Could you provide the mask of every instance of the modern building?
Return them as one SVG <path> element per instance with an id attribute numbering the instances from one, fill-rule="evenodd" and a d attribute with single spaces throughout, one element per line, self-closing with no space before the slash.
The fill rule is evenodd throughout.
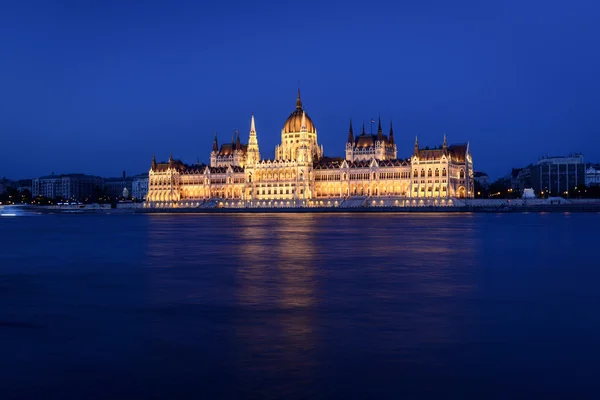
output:
<path id="1" fill-rule="evenodd" d="M 595 165 L 589 164 L 586 169 L 585 176 L 585 182 L 587 186 L 593 186 L 600 185 L 600 165 Z"/>
<path id="2" fill-rule="evenodd" d="M 584 159 L 582 154 L 577 153 L 562 157 L 545 157 L 538 160 L 536 164 L 531 167 L 531 179 L 532 187 L 536 194 L 547 196 L 560 196 L 573 189 L 578 185 L 584 184 L 586 179 Z"/>
<path id="3" fill-rule="evenodd" d="M 59 197 L 66 199 L 79 200 L 83 200 L 88 197 L 93 193 L 94 188 L 102 187 L 102 178 L 95 176 L 80 174 L 68 174 L 58 175 L 53 174 L 32 180 L 31 192 L 33 197 L 42 196 L 53 199 Z"/>
<path id="4" fill-rule="evenodd" d="M 132 190 L 131 195 L 134 200 L 145 200 L 148 192 L 148 174 L 144 174 L 135 176 L 132 182 Z"/>
<path id="5" fill-rule="evenodd" d="M 489 187 L 489 177 L 486 173 L 478 171 L 474 171 L 474 182 L 477 182 L 481 187 L 485 188 Z"/>
<path id="6" fill-rule="evenodd" d="M 469 144 L 447 145 L 445 134 L 442 146 L 434 148 L 421 148 L 416 139 L 411 157 L 398 160 L 392 125 L 388 135 L 384 135 L 380 119 L 376 135 L 366 134 L 363 127 L 361 134 L 355 136 L 350 122 L 345 149 L 345 158 L 326 157 L 318 139 L 316 126 L 305 111 L 298 91 L 295 109 L 286 120 L 281 131 L 281 143 L 275 147 L 275 159 L 262 159 L 260 153 L 254 115 L 251 118 L 248 144 L 242 144 L 238 132 L 230 142 L 220 145 L 215 134 L 209 165 L 186 165 L 170 156 L 168 163 L 159 163 L 153 158 L 149 174 L 147 207 L 197 207 L 203 199 L 219 199 L 225 206 L 262 207 L 293 207 L 314 205 L 315 200 L 331 198 L 343 199 L 354 196 L 381 198 L 395 196 L 407 199 L 403 204 L 418 205 L 451 204 L 451 198 L 473 198 L 473 165 Z"/>

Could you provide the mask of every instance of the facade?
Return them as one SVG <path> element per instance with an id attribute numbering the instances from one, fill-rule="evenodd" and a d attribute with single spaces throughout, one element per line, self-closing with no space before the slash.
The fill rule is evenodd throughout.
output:
<path id="1" fill-rule="evenodd" d="M 531 167 L 531 179 L 532 187 L 536 194 L 542 194 L 546 196 L 559 196 L 579 185 L 584 184 L 586 179 L 584 159 L 582 154 L 571 154 L 566 157 L 545 157 L 539 160 L 535 165 Z"/>
<path id="2" fill-rule="evenodd" d="M 145 200 L 148 192 L 148 177 L 147 173 L 142 175 L 139 175 L 134 178 L 132 182 L 132 190 L 131 195 L 134 200 Z"/>
<path id="3" fill-rule="evenodd" d="M 591 165 L 591 164 L 586 168 L 585 177 L 585 182 L 587 186 L 595 186 L 600 185 L 600 166 L 598 165 Z"/>
<path id="4" fill-rule="evenodd" d="M 124 189 L 128 189 L 128 193 L 132 193 L 132 189 L 133 177 L 127 177 L 125 171 L 123 171 L 122 177 L 114 178 L 105 178 L 103 182 L 103 188 L 105 192 L 109 197 L 114 198 L 118 198 L 123 196 Z"/>
<path id="5" fill-rule="evenodd" d="M 452 198 L 473 198 L 473 162 L 468 144 L 448 145 L 445 136 L 441 146 L 434 148 L 420 148 L 417 139 L 411 157 L 398 159 L 391 122 L 389 134 L 384 136 L 380 119 L 376 135 L 366 134 L 363 127 L 361 135 L 355 135 L 351 122 L 346 141 L 345 158 L 325 157 L 323 148 L 318 142 L 317 128 L 305 111 L 298 91 L 295 110 L 289 115 L 281 131 L 281 143 L 276 146 L 274 159 L 261 159 L 254 114 L 251 118 L 248 144 L 243 144 L 237 131 L 230 143 L 219 144 L 215 134 L 209 164 L 186 165 L 170 156 L 168 163 L 159 163 L 153 158 L 148 177 L 148 193 L 146 207 L 197 207 L 210 200 L 226 207 L 305 207 L 325 204 L 338 205 L 353 198 L 381 200 L 395 196 L 395 204 L 412 205 L 452 205 Z"/>
<path id="6" fill-rule="evenodd" d="M 475 172 L 474 173 L 474 182 L 477 182 L 481 187 L 485 188 L 489 187 L 489 177 L 486 173 L 477 171 Z"/>
<path id="7" fill-rule="evenodd" d="M 42 177 L 32 180 L 32 197 L 41 196 L 53 199 L 59 197 L 66 199 L 83 200 L 91 195 L 95 187 L 102 187 L 102 178 L 98 177 L 81 174 L 75 174 L 55 175 L 51 175 Z"/>

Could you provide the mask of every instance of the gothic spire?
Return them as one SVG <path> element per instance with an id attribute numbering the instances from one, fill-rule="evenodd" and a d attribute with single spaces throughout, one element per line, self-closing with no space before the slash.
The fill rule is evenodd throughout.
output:
<path id="1" fill-rule="evenodd" d="M 298 109 L 302 109 L 302 103 L 300 93 L 300 86 L 298 82 L 298 92 L 296 104 L 296 108 Z"/>
<path id="2" fill-rule="evenodd" d="M 445 150 L 447 147 L 447 141 L 446 134 L 444 131 L 443 147 Z"/>
<path id="3" fill-rule="evenodd" d="M 392 124 L 392 121 L 390 121 L 389 139 L 389 143 L 393 145 L 394 143 L 394 136 Z"/>
<path id="4" fill-rule="evenodd" d="M 251 122 L 250 133 L 256 133 L 255 123 L 254 114 L 255 113 L 252 113 Z"/>
<path id="5" fill-rule="evenodd" d="M 378 128 L 377 139 L 378 141 L 382 141 L 383 139 L 383 135 L 382 131 L 380 115 L 378 117 Z"/>
<path id="6" fill-rule="evenodd" d="M 217 134 L 215 130 L 214 134 L 213 145 L 213 150 L 214 152 L 218 152 L 219 149 L 218 148 Z"/>
<path id="7" fill-rule="evenodd" d="M 418 136 L 416 136 L 415 140 L 414 151 L 414 155 L 417 155 L 419 151 L 418 138 Z"/>
<path id="8" fill-rule="evenodd" d="M 239 132 L 236 128 L 236 145 L 236 150 L 241 150 L 241 144 Z"/>
<path id="9" fill-rule="evenodd" d="M 348 143 L 354 143 L 354 137 L 353 130 L 352 121 L 350 118 L 350 123 L 348 135 Z"/>
<path id="10" fill-rule="evenodd" d="M 151 167 L 152 170 L 155 170 L 156 168 L 156 158 L 154 153 L 153 155 Z"/>
<path id="11" fill-rule="evenodd" d="M 365 130 L 364 122 L 363 120 L 362 127 L 362 131 L 361 135 L 366 135 Z"/>

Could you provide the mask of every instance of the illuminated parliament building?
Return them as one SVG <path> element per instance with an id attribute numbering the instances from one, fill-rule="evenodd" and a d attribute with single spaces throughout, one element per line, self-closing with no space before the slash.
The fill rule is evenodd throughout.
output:
<path id="1" fill-rule="evenodd" d="M 388 134 L 384 133 L 379 119 L 377 134 L 366 134 L 363 123 L 361 133 L 356 134 L 350 121 L 345 150 L 345 158 L 325 157 L 323 148 L 318 142 L 317 128 L 305 111 L 298 91 L 295 110 L 289 115 L 281 131 L 281 143 L 275 147 L 275 159 L 265 159 L 261 157 L 254 115 L 251 116 L 248 143 L 242 143 L 238 132 L 231 141 L 220 145 L 215 134 L 209 165 L 187 165 L 170 157 L 168 162 L 158 163 L 154 157 L 149 171 L 148 192 L 145 207 L 342 207 L 373 206 L 446 206 L 456 204 L 458 199 L 473 198 L 473 164 L 468 144 L 447 145 L 445 134 L 442 145 L 435 148 L 420 148 L 416 139 L 411 157 L 399 159 L 391 122 Z"/>

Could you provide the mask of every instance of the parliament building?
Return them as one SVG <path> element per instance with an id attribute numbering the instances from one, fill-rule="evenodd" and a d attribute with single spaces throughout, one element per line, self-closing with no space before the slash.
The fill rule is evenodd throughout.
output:
<path id="1" fill-rule="evenodd" d="M 220 144 L 215 134 L 209 165 L 187 165 L 170 157 L 168 162 L 158 163 L 154 157 L 149 171 L 148 192 L 145 207 L 159 208 L 186 207 L 344 207 L 371 206 L 451 206 L 461 199 L 473 197 L 473 165 L 468 143 L 448 145 L 444 134 L 442 146 L 432 148 L 420 148 L 416 139 L 411 157 L 399 159 L 391 122 L 388 134 L 384 133 L 379 119 L 377 134 L 367 134 L 363 124 L 360 134 L 356 134 L 350 121 L 344 158 L 325 157 L 323 148 L 318 142 L 317 128 L 304 110 L 299 90 L 295 110 L 289 115 L 281 131 L 281 143 L 276 146 L 274 159 L 261 158 L 254 115 L 251 116 L 248 143 L 242 143 L 238 132 L 230 142 Z"/>

